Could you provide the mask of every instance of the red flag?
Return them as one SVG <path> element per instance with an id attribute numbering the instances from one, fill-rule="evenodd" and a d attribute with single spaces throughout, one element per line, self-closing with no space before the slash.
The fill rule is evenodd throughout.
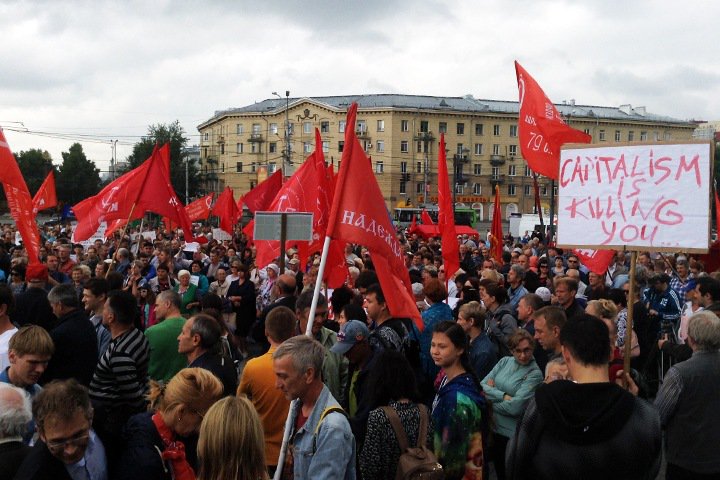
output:
<path id="1" fill-rule="evenodd" d="M 345 145 L 328 227 L 328 236 L 345 242 L 362 244 L 369 249 L 390 313 L 395 317 L 412 318 L 419 330 L 423 330 L 423 323 L 411 292 L 410 280 L 404 260 L 404 253 L 396 237 L 396 232 L 389 214 L 383 197 L 372 170 L 370 162 L 363 150 L 355 134 L 357 103 L 353 103 L 348 112 L 345 135 Z"/>
<path id="2" fill-rule="evenodd" d="M 185 207 L 187 213 L 190 221 L 201 220 L 207 219 L 211 212 L 211 206 L 215 194 L 213 192 L 192 202 Z"/>
<path id="3" fill-rule="evenodd" d="M 441 236 L 442 255 L 446 273 L 448 280 L 459 268 L 459 248 L 455 228 L 453 205 L 453 200 L 450 188 L 445 147 L 444 132 L 440 139 L 438 165 L 438 206 L 439 210 L 437 222 Z"/>
<path id="4" fill-rule="evenodd" d="M 274 174 L 241 197 L 241 201 L 247 206 L 248 210 L 253 213 L 257 211 L 261 211 L 266 210 L 273 201 L 282 186 L 282 170 L 277 170 Z"/>
<path id="5" fill-rule="evenodd" d="M 495 260 L 501 260 L 503 248 L 503 233 L 501 219 L 501 206 L 500 201 L 499 186 L 495 185 L 495 195 L 493 213 L 493 217 L 491 226 L 490 253 Z"/>
<path id="6" fill-rule="evenodd" d="M 57 200 L 55 183 L 54 172 L 55 171 L 51 170 L 33 198 L 33 215 L 37 215 L 38 211 L 54 207 L 58 204 Z"/>
<path id="7" fill-rule="evenodd" d="M 243 228 L 242 232 L 247 236 L 248 242 L 248 246 L 253 246 L 254 244 L 254 219 L 253 219 L 248 222 L 248 224 Z"/>
<path id="8" fill-rule="evenodd" d="M 417 226 L 416 216 L 417 215 L 413 214 L 411 223 L 408 228 L 408 233 L 412 233 L 415 229 Z"/>
<path id="9" fill-rule="evenodd" d="M 421 220 L 423 225 L 435 225 L 435 224 L 429 214 L 424 208 L 421 213 Z"/>
<path id="10" fill-rule="evenodd" d="M 591 271 L 599 275 L 604 275 L 614 258 L 615 254 L 615 250 L 600 250 L 580 249 L 576 249 L 572 252 L 577 255 L 583 265 L 587 267 Z"/>
<path id="11" fill-rule="evenodd" d="M 218 216 L 220 219 L 220 228 L 231 236 L 234 230 L 235 225 L 240 216 L 237 205 L 234 199 L 233 191 L 231 187 L 226 187 L 224 191 L 220 194 L 215 205 L 212 209 L 212 214 Z"/>
<path id="12" fill-rule="evenodd" d="M 2 129 L 0 129 L 0 180 L 3 186 L 11 215 L 24 242 L 30 264 L 39 263 L 40 261 L 38 256 L 41 242 L 36 223 L 34 218 L 32 201 L 24 178 L 6 140 Z"/>
<path id="13" fill-rule="evenodd" d="M 567 126 L 554 106 L 534 79 L 533 79 L 516 60 L 515 64 L 519 93 L 519 111 L 518 122 L 521 153 L 532 170 L 551 179 L 558 180 L 560 149 L 561 145 L 565 143 L 590 143 L 592 139 L 590 135 Z"/>

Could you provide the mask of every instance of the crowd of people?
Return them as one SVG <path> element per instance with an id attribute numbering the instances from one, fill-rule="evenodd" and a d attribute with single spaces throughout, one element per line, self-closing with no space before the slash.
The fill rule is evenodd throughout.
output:
<path id="1" fill-rule="evenodd" d="M 29 264 L 22 242 L 15 243 L 14 226 L 3 224 L 0 253 L 0 479 L 261 479 L 265 478 L 388 479 L 418 469 L 430 478 L 463 479 L 581 478 L 655 478 L 661 467 L 663 430 L 665 437 L 666 478 L 719 478 L 720 462 L 716 449 L 720 426 L 711 401 L 720 391 L 720 272 L 706 272 L 696 256 L 640 252 L 631 293 L 629 254 L 618 252 L 605 274 L 589 271 L 575 254 L 544 243 L 539 233 L 506 239 L 501 258 L 492 258 L 488 238 L 458 236 L 460 270 L 446 272 L 439 241 L 398 232 L 422 325 L 392 315 L 385 297 L 398 292 L 384 291 L 374 270 L 372 253 L 360 246 L 346 246 L 347 280 L 344 286 L 322 292 L 310 319 L 320 255 L 303 258 L 296 247 L 263 269 L 255 265 L 255 248 L 239 229 L 230 240 L 186 243 L 180 234 L 160 228 L 73 245 L 69 226 L 44 227 L 39 264 Z M 630 351 L 630 371 L 624 371 L 625 352 Z"/>

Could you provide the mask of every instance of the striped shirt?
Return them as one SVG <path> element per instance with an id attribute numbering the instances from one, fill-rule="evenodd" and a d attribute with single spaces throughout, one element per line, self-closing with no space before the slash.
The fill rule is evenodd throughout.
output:
<path id="1" fill-rule="evenodd" d="M 100 404 L 127 405 L 133 407 L 142 408 L 145 402 L 144 397 L 147 391 L 149 352 L 149 345 L 143 333 L 136 328 L 132 328 L 110 341 L 107 349 L 100 359 L 95 370 L 89 389 L 91 400 Z"/>

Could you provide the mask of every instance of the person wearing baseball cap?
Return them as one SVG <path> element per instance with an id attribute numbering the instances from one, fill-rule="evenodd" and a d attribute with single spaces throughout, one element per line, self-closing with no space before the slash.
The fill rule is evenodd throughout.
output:
<path id="1" fill-rule="evenodd" d="M 354 346 L 368 338 L 370 334 L 368 327 L 362 322 L 358 320 L 351 320 L 344 325 L 344 327 L 338 334 L 338 341 L 329 351 L 342 355 L 346 355 Z"/>

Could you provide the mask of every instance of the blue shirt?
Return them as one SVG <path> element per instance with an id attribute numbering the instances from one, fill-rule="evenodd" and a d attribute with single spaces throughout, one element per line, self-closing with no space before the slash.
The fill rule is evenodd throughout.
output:
<path id="1" fill-rule="evenodd" d="M 107 480 L 107 461 L 104 446 L 93 430 L 89 431 L 89 441 L 83 458 L 75 464 L 65 465 L 66 470 L 73 480 Z"/>

